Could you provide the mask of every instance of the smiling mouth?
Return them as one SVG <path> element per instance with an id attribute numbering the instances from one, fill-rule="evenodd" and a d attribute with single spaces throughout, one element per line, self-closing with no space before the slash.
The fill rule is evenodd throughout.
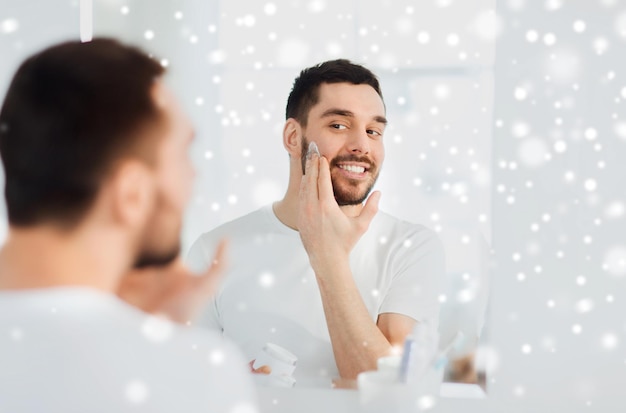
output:
<path id="1" fill-rule="evenodd" d="M 343 170 L 359 174 L 363 174 L 368 169 L 364 167 L 363 166 L 351 165 L 343 165 L 339 164 L 338 167 Z"/>

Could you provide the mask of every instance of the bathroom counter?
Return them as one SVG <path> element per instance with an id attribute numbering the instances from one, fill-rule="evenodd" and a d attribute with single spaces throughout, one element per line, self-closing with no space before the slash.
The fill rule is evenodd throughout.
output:
<path id="1" fill-rule="evenodd" d="M 294 412 L 303 413 L 313 412 L 333 413 L 360 412 L 362 409 L 359 403 L 359 395 L 357 390 L 307 387 L 280 388 L 257 386 L 261 413 L 290 413 Z M 484 399 L 487 394 L 477 385 L 453 383 L 442 383 L 440 390 L 440 399 L 436 402 L 442 407 L 450 407 L 449 411 L 453 411 L 455 406 L 460 406 L 468 399 Z"/>

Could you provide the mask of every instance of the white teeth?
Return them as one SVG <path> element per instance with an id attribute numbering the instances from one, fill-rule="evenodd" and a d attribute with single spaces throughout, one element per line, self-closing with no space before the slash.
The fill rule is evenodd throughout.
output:
<path id="1" fill-rule="evenodd" d="M 344 165 L 339 165 L 340 168 L 351 172 L 358 173 L 363 173 L 365 170 L 365 168 L 360 166 Z"/>

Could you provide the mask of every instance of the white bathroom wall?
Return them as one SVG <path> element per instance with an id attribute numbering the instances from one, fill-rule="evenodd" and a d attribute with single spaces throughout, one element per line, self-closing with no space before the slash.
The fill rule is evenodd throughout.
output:
<path id="1" fill-rule="evenodd" d="M 79 32 L 79 14 L 78 1 L 57 0 L 37 1 L 0 0 L 0 95 L 3 99 L 11 79 L 21 62 L 28 56 L 44 47 L 59 41 L 78 38 Z M 0 242 L 4 241 L 7 232 L 6 209 L 3 200 L 0 204 Z M 0 169 L 0 185 L 4 191 L 4 172 Z"/>
<path id="2" fill-rule="evenodd" d="M 614 0 L 529 1 L 507 0 L 498 3 L 498 12 L 507 26 L 499 39 L 496 52 L 495 119 L 493 171 L 493 241 L 496 259 L 491 330 L 491 338 L 500 362 L 489 388 L 500 406 L 508 402 L 507 411 L 623 411 L 626 407 L 623 387 L 626 382 L 625 331 L 626 224 L 624 217 L 626 163 L 626 59 L 626 2 Z"/>

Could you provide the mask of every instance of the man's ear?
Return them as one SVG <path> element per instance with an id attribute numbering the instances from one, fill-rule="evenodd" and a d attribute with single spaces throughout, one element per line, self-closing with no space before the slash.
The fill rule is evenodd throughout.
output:
<path id="1" fill-rule="evenodd" d="M 111 203 L 113 219 L 122 226 L 137 227 L 143 226 L 153 209 L 156 189 L 153 174 L 148 165 L 138 160 L 124 160 L 117 168 L 110 183 Z"/>
<path id="2" fill-rule="evenodd" d="M 299 159 L 301 157 L 302 133 L 302 128 L 299 122 L 293 118 L 288 118 L 284 126 L 283 135 L 283 144 L 291 158 Z"/>

